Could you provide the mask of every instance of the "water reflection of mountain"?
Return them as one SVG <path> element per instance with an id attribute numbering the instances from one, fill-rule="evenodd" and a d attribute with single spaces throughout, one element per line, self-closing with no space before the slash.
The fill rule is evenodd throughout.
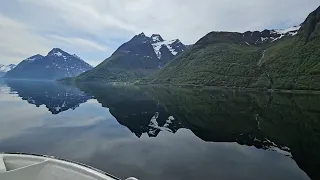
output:
<path id="1" fill-rule="evenodd" d="M 175 133 L 178 129 L 182 127 L 179 121 L 174 121 L 174 119 L 169 112 L 166 111 L 163 106 L 160 106 L 159 103 L 150 96 L 144 92 L 134 87 L 103 86 L 95 84 L 88 84 L 84 85 L 78 85 L 80 89 L 84 91 L 88 94 L 93 96 L 101 103 L 103 107 L 109 108 L 110 112 L 117 120 L 120 124 L 125 126 L 131 130 L 137 137 L 141 137 L 142 134 L 146 133 L 150 137 L 154 137 L 158 135 L 160 131 L 164 130 Z"/>
<path id="2" fill-rule="evenodd" d="M 10 87 L 11 91 L 18 94 L 21 98 L 29 103 L 38 106 L 45 105 L 49 111 L 53 114 L 58 114 L 69 109 L 74 109 L 78 107 L 81 103 L 85 102 L 92 97 L 87 95 L 83 92 L 76 88 L 63 86 L 58 84 L 54 82 L 36 81 L 14 80 L 5 80 L 5 83 Z"/>
<path id="3" fill-rule="evenodd" d="M 108 107 L 110 111 L 117 119 L 119 123 L 127 127 L 139 137 L 145 132 L 150 136 L 157 136 L 161 130 L 169 131 L 174 133 L 180 128 L 188 128 L 195 134 L 204 141 L 223 142 L 236 142 L 240 144 L 276 151 L 288 156 L 292 156 L 299 166 L 313 179 L 319 179 L 320 177 L 317 171 L 320 166 L 320 156 L 318 152 L 320 148 L 320 96 L 308 95 L 276 94 L 239 92 L 235 91 L 211 90 L 200 90 L 190 89 L 168 88 L 102 87 L 98 85 L 80 85 L 79 87 L 87 93 L 94 96 L 104 107 Z"/>

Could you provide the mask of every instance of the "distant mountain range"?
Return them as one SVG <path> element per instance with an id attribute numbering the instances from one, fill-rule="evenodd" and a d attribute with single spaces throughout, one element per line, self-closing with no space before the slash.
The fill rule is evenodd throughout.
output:
<path id="1" fill-rule="evenodd" d="M 71 55 L 64 51 L 58 48 L 54 48 L 45 56 L 39 55 L 35 55 L 24 60 L 20 63 L 12 70 L 6 73 L 5 78 L 22 79 L 27 79 L 50 80 L 54 80 L 63 78 L 68 77 L 73 77 L 91 69 L 93 67 L 87 63 L 76 55 Z"/>
<path id="2" fill-rule="evenodd" d="M 243 88 L 294 89 L 320 90 L 320 63 L 319 59 L 320 55 L 320 6 L 315 11 L 311 13 L 301 25 L 283 30 L 270 30 L 240 33 L 232 32 L 211 32 L 202 38 L 191 48 L 176 58 L 165 67 L 154 74 L 140 81 L 140 83 L 153 84 L 185 84 Z"/>
<path id="3" fill-rule="evenodd" d="M 153 34 L 150 38 L 143 33 L 135 36 L 129 41 L 120 46 L 111 56 L 96 67 L 90 71 L 82 74 L 75 79 L 78 81 L 92 81 L 115 82 L 131 82 L 138 79 L 149 75 L 155 72 L 160 69 L 174 58 L 186 50 L 187 46 L 185 45 L 178 39 L 166 41 L 158 34 Z"/>
<path id="4" fill-rule="evenodd" d="M 16 67 L 17 66 L 13 64 L 5 65 L 0 64 L 0 77 L 2 77 L 9 71 Z"/>

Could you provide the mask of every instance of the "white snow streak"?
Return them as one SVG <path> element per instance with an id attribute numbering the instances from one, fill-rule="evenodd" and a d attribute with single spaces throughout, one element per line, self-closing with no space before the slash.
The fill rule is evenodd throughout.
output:
<path id="1" fill-rule="evenodd" d="M 261 37 L 261 42 L 263 42 L 269 39 L 267 38 Z"/>
<path id="2" fill-rule="evenodd" d="M 287 151 L 290 151 L 290 148 L 289 148 L 285 146 L 286 147 L 280 147 L 282 148 L 277 147 L 277 145 L 273 142 L 268 139 L 264 139 L 266 140 L 263 142 L 267 142 L 271 144 L 273 144 L 267 148 L 269 148 L 269 150 L 277 152 L 285 156 L 293 157 L 291 156 L 293 155 L 289 152 Z"/>
<path id="3" fill-rule="evenodd" d="M 152 45 L 156 54 L 159 59 L 160 59 L 162 55 L 160 51 L 160 50 L 162 46 L 166 46 L 172 54 L 172 55 L 176 55 L 179 53 L 175 51 L 172 47 L 172 44 L 177 40 L 172 40 L 170 41 L 165 41 L 154 43 Z"/>
<path id="4" fill-rule="evenodd" d="M 286 29 L 282 29 L 274 30 L 276 32 L 280 34 L 285 34 L 289 32 L 293 32 L 297 31 L 302 27 L 300 26 L 293 26 L 295 27 L 291 27 Z"/>
<path id="5" fill-rule="evenodd" d="M 0 65 L 0 72 L 7 72 L 13 69 L 15 66 L 13 66 L 11 67 L 10 65 L 6 66 L 4 65 Z"/>
<path id="6" fill-rule="evenodd" d="M 62 54 L 61 52 L 55 52 L 54 55 L 59 56 L 59 57 L 63 55 Z"/>
<path id="7" fill-rule="evenodd" d="M 159 126 L 158 121 L 157 123 L 158 116 L 159 118 L 159 114 L 157 111 L 150 121 L 149 127 L 151 127 L 155 129 L 157 129 L 161 131 L 167 131 L 172 133 L 172 130 L 168 128 L 170 124 L 171 124 L 174 119 L 172 116 L 170 116 L 163 127 Z M 155 135 L 155 131 L 157 130 L 151 130 L 150 129 L 149 134 Z"/>
<path id="8" fill-rule="evenodd" d="M 38 58 L 29 58 L 25 60 L 29 61 L 33 61 L 37 59 Z"/>
<path id="9" fill-rule="evenodd" d="M 286 29 L 279 29 L 273 30 L 273 34 L 279 34 L 280 36 L 276 38 L 272 38 L 272 42 L 276 41 L 282 38 L 286 35 L 294 36 L 298 34 L 298 30 L 302 27 L 300 26 L 293 26 L 295 27 L 291 27 Z"/>
<path id="10" fill-rule="evenodd" d="M 159 36 L 153 36 L 152 38 L 154 42 L 159 42 L 160 41 Z"/>

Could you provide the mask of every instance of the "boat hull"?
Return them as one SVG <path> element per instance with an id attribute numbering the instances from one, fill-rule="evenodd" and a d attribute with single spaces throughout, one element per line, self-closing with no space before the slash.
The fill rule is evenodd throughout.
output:
<path id="1" fill-rule="evenodd" d="M 83 164 L 64 160 L 53 157 L 48 156 L 44 156 L 25 154 L 6 154 L 2 153 L 0 156 L 0 179 L 3 180 L 62 180 L 75 180 L 73 179 L 82 180 L 121 180 L 104 172 Z"/>

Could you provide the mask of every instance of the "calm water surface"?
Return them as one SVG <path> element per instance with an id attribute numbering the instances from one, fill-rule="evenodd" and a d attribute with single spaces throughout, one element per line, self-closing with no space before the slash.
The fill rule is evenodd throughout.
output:
<path id="1" fill-rule="evenodd" d="M 319 179 L 320 159 L 320 96 L 271 93 L 253 93 L 228 90 L 215 90 L 155 87 L 111 86 L 92 84 L 81 84 L 76 87 L 69 87 L 48 82 L 14 81 L 0 80 L 0 152 L 20 152 L 51 155 L 88 164 L 119 177 L 123 178 L 134 176 L 142 180 L 182 180 L 217 179 L 221 180 L 240 179 L 278 180 L 283 179 L 298 180 Z"/>

